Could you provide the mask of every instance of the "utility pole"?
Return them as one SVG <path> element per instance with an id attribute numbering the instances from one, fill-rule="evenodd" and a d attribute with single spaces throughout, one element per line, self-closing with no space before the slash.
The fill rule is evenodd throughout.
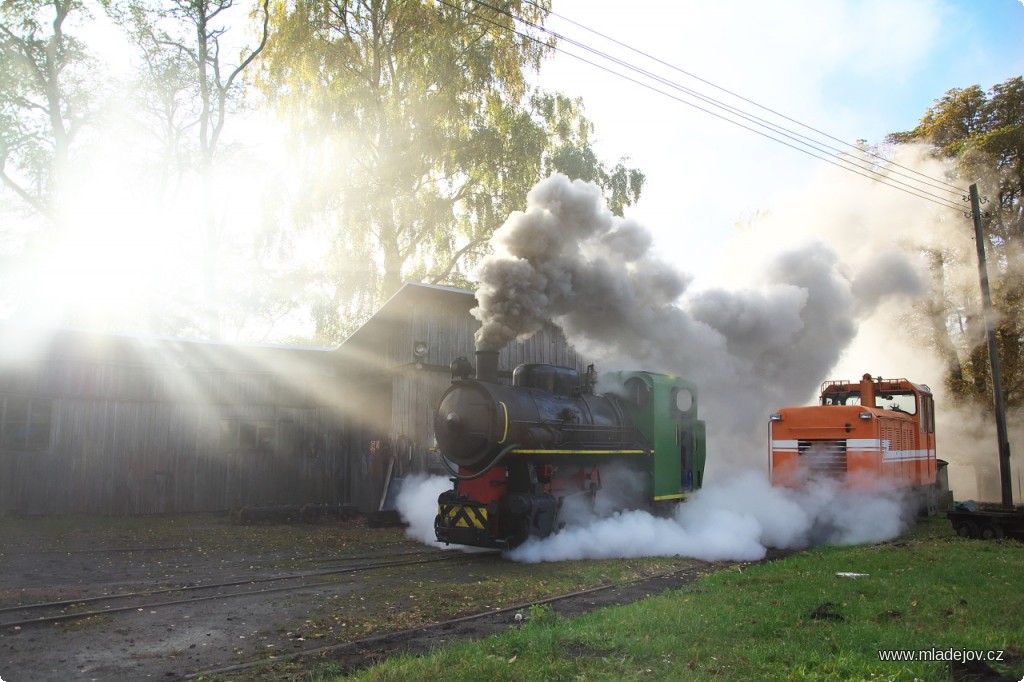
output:
<path id="1" fill-rule="evenodd" d="M 980 204 L 977 183 L 969 186 L 972 215 L 975 231 L 978 265 L 982 296 L 984 318 L 987 336 L 999 453 L 999 464 L 1002 500 L 1002 505 L 1009 509 L 1013 508 L 1010 462 L 1010 452 L 1000 374 L 1000 370 L 993 311 L 987 271 L 985 251 L 985 241 L 982 230 Z"/>

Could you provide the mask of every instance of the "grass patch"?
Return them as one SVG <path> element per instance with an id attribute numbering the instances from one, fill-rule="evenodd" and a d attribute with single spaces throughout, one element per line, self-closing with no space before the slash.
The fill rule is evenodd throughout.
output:
<path id="1" fill-rule="evenodd" d="M 358 680 L 636 680 L 640 679 L 735 680 L 955 680 L 956 667 L 941 661 L 893 662 L 879 660 L 879 650 L 1002 651 L 1003 661 L 988 663 L 996 672 L 1019 680 L 1024 673 L 1024 597 L 1018 587 L 1024 582 L 1024 544 L 1013 541 L 983 542 L 956 538 L 944 518 L 924 521 L 898 541 L 873 546 L 821 547 L 774 562 L 722 571 L 685 588 L 624 607 L 606 609 L 574 620 L 538 619 L 499 637 L 438 651 L 427 657 L 399 657 L 354 675 Z M 841 572 L 868 574 L 857 578 L 836 577 Z"/>

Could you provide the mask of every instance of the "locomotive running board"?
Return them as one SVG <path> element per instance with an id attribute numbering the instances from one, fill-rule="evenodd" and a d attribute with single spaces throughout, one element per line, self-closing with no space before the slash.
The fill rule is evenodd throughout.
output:
<path id="1" fill-rule="evenodd" d="M 690 496 L 692 493 L 688 492 L 686 493 L 672 494 L 666 495 L 662 495 L 653 497 L 654 501 L 681 500 L 683 500 Z"/>

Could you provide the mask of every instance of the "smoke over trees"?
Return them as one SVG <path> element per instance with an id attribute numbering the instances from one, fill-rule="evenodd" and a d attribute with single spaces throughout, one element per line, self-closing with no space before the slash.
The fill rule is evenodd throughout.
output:
<path id="1" fill-rule="evenodd" d="M 924 142 L 932 147 L 936 156 L 951 160 L 956 183 L 964 185 L 976 181 L 989 201 L 982 206 L 993 304 L 997 312 L 997 340 L 1007 407 L 1024 407 L 1024 79 L 1018 76 L 993 87 L 987 93 L 978 86 L 951 89 L 930 108 L 913 131 L 890 134 L 889 143 Z M 990 404 L 992 394 L 984 325 L 976 281 L 967 281 L 956 273 L 977 271 L 974 251 L 939 245 L 925 251 L 932 276 L 932 294 L 917 307 L 926 322 L 930 344 L 939 352 L 946 365 L 946 383 L 953 397 L 967 403 Z M 971 230 L 970 224 L 964 221 L 963 230 Z"/>

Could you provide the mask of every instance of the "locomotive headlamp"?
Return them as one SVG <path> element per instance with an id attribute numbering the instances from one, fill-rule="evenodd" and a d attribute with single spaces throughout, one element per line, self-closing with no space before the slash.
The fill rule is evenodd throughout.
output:
<path id="1" fill-rule="evenodd" d="M 770 415 L 770 420 L 775 422 L 779 422 L 782 421 L 782 417 L 781 413 L 774 413 Z"/>
<path id="2" fill-rule="evenodd" d="M 869 420 L 872 418 L 872 414 L 868 412 L 863 412 L 859 413 L 859 418 L 863 420 Z"/>

